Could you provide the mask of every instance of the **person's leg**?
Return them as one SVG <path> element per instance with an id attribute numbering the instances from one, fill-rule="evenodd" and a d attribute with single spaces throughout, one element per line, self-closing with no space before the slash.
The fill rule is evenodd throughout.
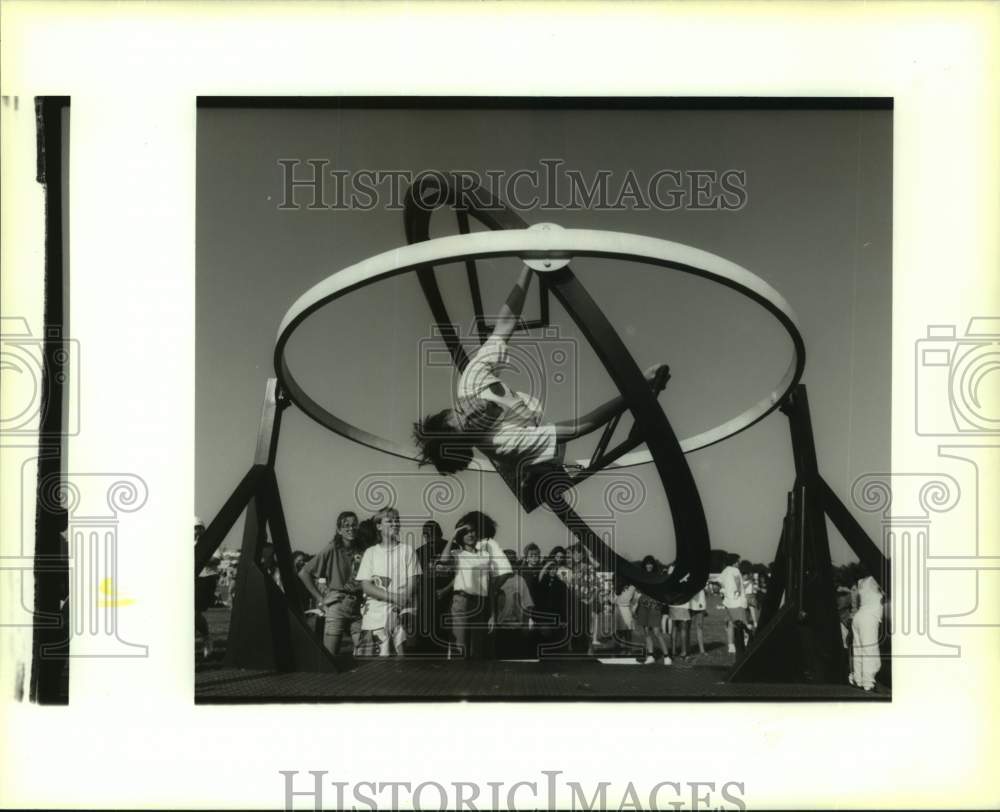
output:
<path id="1" fill-rule="evenodd" d="M 392 647 L 396 656 L 406 656 L 408 642 L 410 639 L 405 622 L 398 622 L 393 630 Z"/>
<path id="2" fill-rule="evenodd" d="M 882 619 L 881 612 L 873 612 L 870 621 L 871 625 L 870 629 L 871 647 L 872 655 L 870 659 L 870 676 L 873 690 L 875 686 L 877 675 L 881 669 L 882 661 L 882 650 L 880 634 Z"/>
<path id="3" fill-rule="evenodd" d="M 626 648 L 634 644 L 634 621 L 630 607 L 620 605 L 617 607 L 620 614 L 621 622 L 620 629 L 615 631 L 616 642 L 625 642 Z"/>
<path id="4" fill-rule="evenodd" d="M 862 643 L 862 637 L 858 630 L 859 623 L 858 612 L 852 617 L 852 641 L 851 672 L 849 676 L 849 682 L 853 685 L 860 687 L 863 683 L 863 653 L 861 649 Z"/>
<path id="5" fill-rule="evenodd" d="M 586 626 L 585 615 L 589 614 L 589 608 L 576 599 L 574 594 L 567 606 L 567 621 L 568 647 L 571 654 L 578 654 L 586 652 L 589 642 L 586 633 Z"/>
<path id="6" fill-rule="evenodd" d="M 451 601 L 451 596 L 447 594 L 436 603 L 435 634 L 435 640 L 439 649 L 443 651 L 447 655 L 451 648 L 453 641 L 452 631 L 449 624 Z"/>
<path id="7" fill-rule="evenodd" d="M 354 657 L 373 657 L 379 654 L 379 642 L 376 638 L 375 632 L 371 630 L 360 631 L 358 643 L 353 653 Z"/>
<path id="8" fill-rule="evenodd" d="M 706 653 L 704 639 L 704 620 L 707 612 L 703 611 L 697 612 L 697 621 L 696 636 L 700 654 L 703 655 Z"/>
<path id="9" fill-rule="evenodd" d="M 386 640 L 384 648 L 385 656 L 402 656 L 407 642 L 407 629 L 406 624 L 407 616 L 401 613 L 398 607 L 392 607 L 387 610 L 386 622 L 384 632 Z"/>
<path id="10" fill-rule="evenodd" d="M 578 653 L 593 655 L 592 638 L 593 631 L 591 606 L 581 601 L 577 607 L 578 620 L 579 626 L 577 638 L 577 647 Z"/>
<path id="11" fill-rule="evenodd" d="M 648 617 L 648 612 L 645 607 L 640 604 L 636 608 L 633 617 L 632 638 L 634 645 L 639 650 L 636 654 L 636 658 L 638 662 L 643 663 L 646 661 L 647 649 L 651 642 L 649 639 L 649 633 L 647 629 Z"/>
<path id="12" fill-rule="evenodd" d="M 846 644 L 848 655 L 848 672 L 849 682 L 853 682 L 854 660 L 854 648 L 855 640 L 853 630 L 853 614 L 846 622 L 847 631 L 846 640 Z"/>
<path id="13" fill-rule="evenodd" d="M 391 629 L 388 624 L 380 629 L 374 630 L 373 634 L 378 642 L 378 657 L 389 657 L 391 653 Z"/>
<path id="14" fill-rule="evenodd" d="M 495 660 L 497 656 L 496 648 L 497 644 L 496 627 L 491 631 L 489 628 L 489 621 L 494 611 L 489 604 L 488 599 L 484 598 L 483 603 L 483 610 L 481 618 L 482 637 L 481 658 L 491 660 Z"/>
<path id="15" fill-rule="evenodd" d="M 866 690 L 872 690 L 875 685 L 875 677 L 881 665 L 878 644 L 879 617 L 877 613 L 864 611 L 860 611 L 854 616 L 853 629 L 855 643 L 854 654 L 854 674 L 856 684 Z"/>
<path id="16" fill-rule="evenodd" d="M 360 615 L 355 615 L 352 619 L 350 627 L 350 633 L 352 641 L 353 651 L 357 651 L 361 643 L 362 634 L 361 631 L 361 620 Z"/>
<path id="17" fill-rule="evenodd" d="M 466 659 L 486 659 L 487 637 L 488 632 L 486 625 L 489 617 L 489 613 L 485 598 L 472 598 L 470 602 L 469 614 L 466 620 L 466 631 L 465 635 L 467 643 Z"/>
<path id="18" fill-rule="evenodd" d="M 327 651 L 333 655 L 337 654 L 345 626 L 347 622 L 340 603 L 326 606 L 323 636 L 323 644 Z"/>
<path id="19" fill-rule="evenodd" d="M 689 621 L 676 621 L 677 628 L 680 648 L 682 660 L 687 658 L 687 638 L 689 635 Z"/>
<path id="20" fill-rule="evenodd" d="M 641 663 L 645 661 L 645 649 L 646 643 L 643 630 L 638 625 L 630 631 L 630 636 L 633 649 L 637 649 L 636 656 L 636 660 Z"/>
<path id="21" fill-rule="evenodd" d="M 457 649 L 457 657 L 468 657 L 468 611 L 467 600 L 463 595 L 455 594 L 452 599 L 451 617 L 452 621 L 452 631 Z"/>
<path id="22" fill-rule="evenodd" d="M 746 646 L 746 639 L 748 632 L 747 624 L 748 618 L 748 614 L 745 608 L 733 610 L 733 638 L 737 655 L 742 655 Z"/>
<path id="23" fill-rule="evenodd" d="M 200 634 L 202 638 L 203 656 L 208 657 L 213 648 L 213 642 L 211 638 L 210 631 L 207 619 L 203 612 L 195 612 L 195 624 L 196 632 Z"/>
<path id="24" fill-rule="evenodd" d="M 670 647 L 664 634 L 661 628 L 655 628 L 655 634 L 661 649 L 664 663 L 669 665 L 672 661 Z"/>
<path id="25" fill-rule="evenodd" d="M 429 638 L 428 643 L 428 651 L 439 654 L 446 650 L 450 642 L 450 631 L 445 622 L 450 610 L 451 596 L 448 592 L 444 596 L 438 597 L 435 592 L 429 613 L 429 621 L 427 625 Z"/>

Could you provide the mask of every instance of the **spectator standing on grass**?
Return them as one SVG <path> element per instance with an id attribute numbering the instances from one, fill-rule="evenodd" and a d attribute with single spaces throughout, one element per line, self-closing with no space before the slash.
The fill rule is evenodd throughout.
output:
<path id="1" fill-rule="evenodd" d="M 726 628 L 728 653 L 737 653 L 737 644 L 741 651 L 744 645 L 743 635 L 747 624 L 747 601 L 743 586 L 742 576 L 738 567 L 740 556 L 736 554 L 731 554 L 728 564 L 719 575 L 719 582 L 723 599 L 723 606 L 727 615 Z"/>
<path id="2" fill-rule="evenodd" d="M 215 563 L 218 560 L 213 558 L 209 563 L 198 575 L 196 580 L 195 601 L 195 625 L 196 633 L 202 637 L 202 653 L 205 658 L 210 656 L 214 648 L 214 642 L 211 636 L 209 625 L 204 613 L 214 602 L 216 587 L 220 578 Z M 197 543 L 205 529 L 205 525 L 200 518 L 194 517 L 194 542 Z"/>
<path id="3" fill-rule="evenodd" d="M 614 604 L 615 598 L 613 581 L 609 573 L 602 573 L 598 572 L 596 623 L 593 638 L 594 647 L 600 644 L 603 639 L 614 638 L 616 617 Z"/>
<path id="4" fill-rule="evenodd" d="M 416 551 L 416 556 L 422 572 L 419 578 L 417 609 L 416 613 L 414 649 L 424 653 L 445 653 L 449 645 L 450 633 L 444 622 L 449 611 L 451 599 L 450 585 L 454 575 L 449 564 L 440 560 L 446 542 L 442 528 L 438 522 L 431 520 L 424 522 L 421 532 L 422 544 Z"/>
<path id="5" fill-rule="evenodd" d="M 691 621 L 687 628 L 688 640 L 687 647 L 690 648 L 690 635 L 692 628 L 695 632 L 696 638 L 698 645 L 700 655 L 706 654 L 704 640 L 704 621 L 707 614 L 707 598 L 705 590 L 701 589 L 696 595 L 692 597 L 689 603 L 689 607 L 691 616 Z"/>
<path id="6" fill-rule="evenodd" d="M 219 587 L 218 594 L 220 603 L 227 608 L 231 608 L 232 604 L 232 595 L 235 573 L 231 560 L 223 559 L 220 575 Z"/>
<path id="7" fill-rule="evenodd" d="M 643 653 L 638 654 L 637 659 L 640 663 L 651 663 L 655 661 L 654 639 L 659 643 L 663 658 L 663 665 L 670 665 L 672 661 L 669 655 L 669 648 L 661 627 L 663 607 L 660 603 L 637 589 L 634 594 L 632 608 L 635 630 L 635 642 L 643 647 Z M 648 554 L 643 560 L 643 568 L 648 573 L 653 573 L 656 568 L 656 559 Z"/>
<path id="8" fill-rule="evenodd" d="M 592 635 L 597 594 L 598 581 L 596 562 L 587 549 L 580 542 L 569 546 L 569 568 L 564 580 L 569 588 L 572 599 L 570 606 L 571 615 L 570 636 L 571 650 L 576 653 L 593 653 Z"/>
<path id="9" fill-rule="evenodd" d="M 879 648 L 879 632 L 883 611 L 883 592 L 873 577 L 865 575 L 857 583 L 859 606 L 852 619 L 853 650 L 853 669 L 849 679 L 850 683 L 867 691 L 874 690 L 876 676 L 881 666 L 881 656 Z"/>
<path id="10" fill-rule="evenodd" d="M 543 561 L 540 547 L 534 543 L 530 543 L 524 547 L 524 554 L 519 571 L 528 587 L 533 602 L 532 615 L 534 625 L 532 638 L 536 647 L 544 643 L 550 651 L 555 644 L 565 642 L 566 585 L 555 575 L 555 566 L 549 566 L 549 560 Z"/>
<path id="11" fill-rule="evenodd" d="M 744 592 L 746 596 L 747 606 L 749 617 L 749 626 L 751 630 L 756 629 L 758 614 L 758 592 L 754 576 L 751 570 L 750 562 L 742 561 L 739 567 L 743 584 Z"/>
<path id="12" fill-rule="evenodd" d="M 482 511 L 472 511 L 459 518 L 453 539 L 448 541 L 441 555 L 442 560 L 451 559 L 455 574 L 452 588 L 451 627 L 460 655 L 467 659 L 485 659 L 491 656 L 489 635 L 495 624 L 495 608 L 497 591 L 514 572 L 507 557 L 494 539 L 497 529 L 495 521 Z"/>
<path id="13" fill-rule="evenodd" d="M 840 584 L 836 589 L 836 604 L 840 625 L 842 644 L 850 659 L 851 635 L 851 629 L 854 611 L 854 594 L 851 588 Z M 849 673 L 851 670 L 851 665 L 849 661 Z"/>
<path id="14" fill-rule="evenodd" d="M 667 640 L 671 646 L 671 650 L 673 653 L 673 631 L 674 625 L 673 616 L 669 611 L 669 607 L 665 607 L 661 619 L 661 628 Z M 664 570 L 667 575 L 671 575 L 675 567 L 675 563 L 670 563 Z"/>
<path id="15" fill-rule="evenodd" d="M 536 607 L 547 613 L 549 622 L 541 631 L 543 640 L 550 644 L 549 650 L 555 650 L 555 646 L 565 646 L 568 642 L 568 629 L 570 597 L 566 581 L 568 570 L 565 565 L 565 549 L 558 545 L 551 552 L 539 571 L 537 582 L 538 594 L 535 598 Z"/>
<path id="16" fill-rule="evenodd" d="M 421 570 L 414 551 L 410 546 L 401 544 L 399 537 L 400 520 L 398 511 L 393 508 L 384 508 L 374 516 L 374 525 L 379 534 L 380 542 L 364 551 L 356 576 L 365 598 L 362 614 L 361 637 L 357 652 L 359 656 L 389 656 L 394 653 L 399 656 L 405 653 L 406 634 L 401 615 L 406 612 L 411 612 L 417 580 Z"/>
<path id="17" fill-rule="evenodd" d="M 671 647 L 671 653 L 676 657 L 679 647 L 682 660 L 687 660 L 687 651 L 691 620 L 690 601 L 668 606 L 669 617 L 672 622 L 672 631 L 670 639 Z"/>
<path id="18" fill-rule="evenodd" d="M 632 633 L 634 629 L 634 617 L 632 611 L 632 606 L 636 596 L 636 589 L 634 585 L 630 584 L 622 584 L 621 589 L 614 599 L 615 606 L 620 620 L 620 626 L 625 632 L 625 639 L 631 639 Z"/>
<path id="19" fill-rule="evenodd" d="M 349 633 L 355 649 L 360 642 L 361 624 L 361 588 L 356 578 L 362 554 L 354 547 L 355 536 L 359 523 L 357 515 L 352 511 L 343 511 L 337 517 L 335 535 L 323 551 L 303 563 L 298 575 L 304 587 L 324 616 L 323 639 L 324 647 L 332 654 L 337 654 L 345 631 Z M 320 582 L 325 582 L 325 589 L 321 588 Z"/>
<path id="20" fill-rule="evenodd" d="M 510 577 L 504 580 L 497 593 L 496 622 L 495 626 L 496 644 L 496 653 L 499 658 L 518 659 L 534 657 L 537 653 L 534 643 L 532 610 L 534 605 L 528 585 L 518 570 L 516 552 L 508 549 L 504 551 L 514 572 Z"/>

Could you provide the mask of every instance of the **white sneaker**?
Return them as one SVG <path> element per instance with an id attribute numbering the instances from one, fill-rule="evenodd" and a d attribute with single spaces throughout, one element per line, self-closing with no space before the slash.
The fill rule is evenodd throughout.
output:
<path id="1" fill-rule="evenodd" d="M 644 664 L 651 664 L 655 662 L 655 657 L 652 655 L 647 655 Z"/>
<path id="2" fill-rule="evenodd" d="M 663 665 L 668 666 L 672 664 L 672 659 L 668 656 L 664 656 L 663 661 Z"/>
<path id="3" fill-rule="evenodd" d="M 728 647 L 728 653 L 732 654 L 736 654 L 736 649 L 735 644 L 729 644 Z"/>

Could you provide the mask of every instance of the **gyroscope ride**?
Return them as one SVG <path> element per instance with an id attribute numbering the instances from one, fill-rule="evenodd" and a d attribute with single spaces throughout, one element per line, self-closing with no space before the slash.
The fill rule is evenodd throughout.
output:
<path id="1" fill-rule="evenodd" d="M 195 550 L 195 574 L 203 568 L 242 513 L 246 515 L 226 657 L 228 666 L 283 671 L 337 671 L 337 660 L 322 647 L 305 621 L 298 590 L 281 591 L 257 564 L 268 528 L 283 584 L 297 584 L 274 465 L 282 410 L 293 404 L 322 426 L 357 443 L 394 456 L 420 461 L 417 451 L 350 424 L 312 399 L 297 379 L 284 352 L 290 338 L 309 316 L 337 299 L 398 274 L 415 273 L 438 331 L 459 371 L 470 361 L 438 287 L 437 266 L 464 262 L 481 343 L 489 337 L 480 290 L 477 259 L 519 257 L 540 279 L 540 318 L 518 323 L 521 331 L 549 326 L 549 295 L 561 304 L 593 349 L 623 397 L 624 406 L 606 422 L 591 457 L 568 464 L 507 465 L 499 458 L 473 459 L 470 468 L 498 472 L 528 513 L 544 504 L 619 582 L 630 583 L 661 602 L 683 603 L 705 586 L 709 573 L 710 540 L 702 502 L 684 455 L 734 436 L 779 408 L 789 420 L 795 472 L 776 552 L 774 569 L 755 636 L 730 673 L 731 681 L 842 683 L 846 671 L 835 598 L 826 521 L 828 517 L 887 595 L 889 586 L 887 560 L 819 474 L 803 372 L 806 351 L 794 312 L 778 291 L 749 271 L 721 257 L 678 243 L 626 233 L 561 228 L 553 224 L 528 225 L 517 213 L 482 188 L 459 188 L 443 174 L 426 174 L 408 190 L 404 210 L 406 244 L 334 273 L 304 293 L 281 319 L 274 351 L 275 377 L 267 381 L 253 465 L 200 538 Z M 606 315 L 571 270 L 570 261 L 585 257 L 635 261 L 673 273 L 691 274 L 730 287 L 770 313 L 786 331 L 790 347 L 788 367 L 769 395 L 720 425 L 690 437 L 678 438 L 657 398 L 670 377 L 665 372 L 648 382 Z M 572 508 L 566 492 L 601 470 L 654 464 L 670 505 L 676 546 L 675 566 L 669 575 L 651 574 L 616 554 Z M 459 234 L 433 239 L 429 237 L 431 216 L 442 209 L 455 210 Z M 635 423 L 626 437 L 609 449 L 622 415 L 629 411 Z M 470 232 L 470 217 L 489 230 Z"/>

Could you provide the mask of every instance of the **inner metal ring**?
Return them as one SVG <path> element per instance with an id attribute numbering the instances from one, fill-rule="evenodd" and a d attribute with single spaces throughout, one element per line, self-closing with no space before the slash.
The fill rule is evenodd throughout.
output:
<path id="1" fill-rule="evenodd" d="M 732 288 L 767 309 L 786 330 L 793 345 L 792 358 L 783 376 L 771 393 L 728 421 L 680 441 L 681 450 L 687 454 L 726 439 L 751 426 L 776 409 L 801 378 L 805 361 L 805 349 L 795 313 L 785 299 L 771 285 L 743 267 L 710 253 L 686 245 L 650 237 L 617 232 L 576 229 L 507 229 L 442 237 L 393 249 L 338 271 L 310 288 L 292 305 L 281 321 L 275 346 L 274 362 L 277 378 L 291 401 L 319 424 L 355 442 L 392 455 L 420 462 L 415 450 L 359 428 L 337 417 L 308 396 L 290 371 L 284 351 L 291 336 L 307 317 L 327 304 L 359 288 L 396 275 L 428 266 L 488 258 L 515 256 L 524 261 L 588 257 L 635 261 L 692 274 Z M 637 450 L 623 456 L 607 467 L 624 468 L 652 462 L 649 450 Z M 494 469 L 475 457 L 470 468 L 487 471 Z M 584 459 L 575 463 L 586 467 L 590 460 Z"/>

